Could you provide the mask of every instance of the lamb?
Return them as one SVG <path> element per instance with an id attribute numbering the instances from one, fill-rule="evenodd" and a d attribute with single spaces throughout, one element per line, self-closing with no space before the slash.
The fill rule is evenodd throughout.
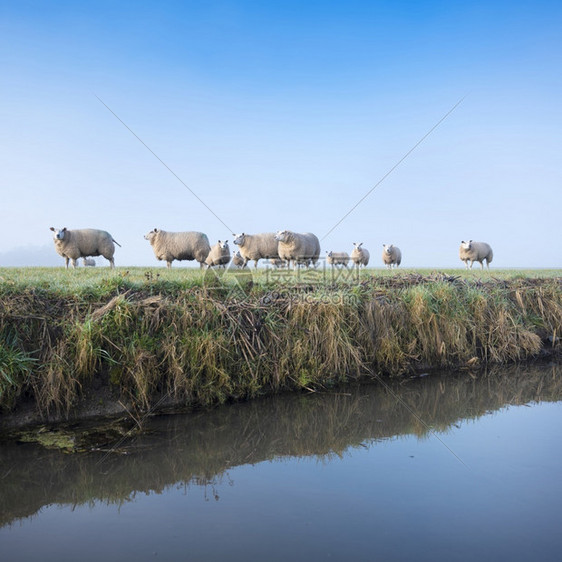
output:
<path id="1" fill-rule="evenodd" d="M 115 251 L 114 243 L 120 246 L 107 231 L 95 229 L 82 229 L 70 230 L 65 227 L 61 229 L 56 229 L 53 226 L 49 229 L 54 232 L 53 239 L 54 239 L 55 249 L 59 255 L 65 258 L 65 265 L 67 270 L 70 260 L 73 268 L 76 268 L 76 262 L 80 257 L 85 258 L 91 256 L 103 256 L 110 262 L 110 268 L 115 268 L 113 255 Z"/>
<path id="2" fill-rule="evenodd" d="M 211 249 L 209 243 L 207 235 L 203 233 L 191 231 L 181 232 L 169 232 L 155 228 L 143 237 L 149 241 L 158 260 L 166 260 L 168 268 L 171 268 L 173 260 L 195 260 L 199 262 L 202 269 Z"/>
<path id="3" fill-rule="evenodd" d="M 349 255 L 345 252 L 340 252 L 326 251 L 327 255 L 326 262 L 333 267 L 339 265 L 347 267 L 349 260 Z"/>
<path id="4" fill-rule="evenodd" d="M 236 267 L 241 268 L 245 267 L 245 261 L 243 257 L 241 255 L 240 251 L 236 251 L 233 255 L 232 260 L 232 265 Z"/>
<path id="5" fill-rule="evenodd" d="M 238 245 L 240 249 L 240 253 L 244 261 L 244 268 L 250 260 L 254 260 L 254 265 L 257 269 L 259 259 L 279 258 L 278 248 L 278 244 L 274 233 L 263 233 L 252 235 L 242 233 L 237 235 L 233 233 L 234 239 L 234 244 Z"/>
<path id="6" fill-rule="evenodd" d="M 308 266 L 311 262 L 315 265 L 318 260 L 320 253 L 320 244 L 318 238 L 312 233 L 297 233 L 287 230 L 277 232 L 275 238 L 278 242 L 279 258 L 286 260 L 289 268 L 292 260 L 295 268 L 298 263 L 304 263 Z"/>
<path id="7" fill-rule="evenodd" d="M 391 244 L 389 245 L 383 244 L 383 248 L 382 257 L 383 263 L 388 267 L 386 268 L 391 269 L 393 265 L 397 268 L 401 262 L 401 252 L 399 248 Z"/>
<path id="8" fill-rule="evenodd" d="M 226 265 L 230 262 L 231 257 L 230 250 L 228 244 L 228 240 L 224 241 L 218 240 L 218 243 L 211 247 L 211 249 L 206 259 L 206 263 L 208 267 L 218 266 L 226 269 Z"/>
<path id="9" fill-rule="evenodd" d="M 354 248 L 351 254 L 351 259 L 354 263 L 356 267 L 367 266 L 369 262 L 370 255 L 368 250 L 362 247 L 363 242 L 358 244 L 353 242 Z"/>
<path id="10" fill-rule="evenodd" d="M 86 267 L 95 267 L 96 265 L 96 263 L 94 259 L 90 258 L 83 258 L 83 265 Z"/>
<path id="11" fill-rule="evenodd" d="M 493 256 L 493 252 L 491 246 L 484 242 L 474 242 L 470 239 L 468 242 L 462 241 L 459 250 L 459 256 L 462 261 L 464 261 L 467 269 L 469 268 L 468 262 L 470 261 L 470 269 L 472 269 L 473 263 L 476 261 L 480 262 L 482 270 L 484 259 L 489 270 L 489 263 L 492 262 Z"/>

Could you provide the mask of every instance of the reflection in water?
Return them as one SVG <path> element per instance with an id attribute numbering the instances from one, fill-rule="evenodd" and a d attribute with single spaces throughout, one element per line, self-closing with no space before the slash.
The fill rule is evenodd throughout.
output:
<path id="1" fill-rule="evenodd" d="M 70 455 L 31 444 L 3 443 L 0 451 L 0 526 L 37 513 L 43 506 L 55 503 L 73 505 L 103 503 L 119 505 L 132 499 L 137 492 L 160 492 L 173 485 L 213 485 L 226 475 L 231 467 L 285 457 L 314 457 L 326 460 L 335 455 L 341 456 L 353 447 L 375 446 L 378 441 L 401 435 L 414 435 L 431 439 L 428 428 L 438 433 L 445 442 L 448 428 L 466 419 L 474 419 L 506 406 L 562 399 L 562 366 L 517 367 L 475 378 L 467 374 L 431 376 L 393 384 L 391 390 L 376 384 L 348 386 L 326 393 L 278 396 L 184 415 L 162 416 L 150 420 L 144 433 L 130 438 L 111 453 L 96 452 Z"/>

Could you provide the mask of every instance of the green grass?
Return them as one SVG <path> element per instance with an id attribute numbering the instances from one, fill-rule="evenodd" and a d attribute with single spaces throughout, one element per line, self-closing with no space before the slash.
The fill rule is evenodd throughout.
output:
<path id="1" fill-rule="evenodd" d="M 172 289 L 200 286 L 205 278 L 205 272 L 195 268 L 145 268 L 139 267 L 108 269 L 110 268 L 86 268 L 82 267 L 68 271 L 63 268 L 30 268 L 0 268 L 0 287 L 3 292 L 11 287 L 17 290 L 28 287 L 38 290 L 42 290 L 77 293 L 77 295 L 102 294 L 108 289 L 116 289 L 123 287 L 140 289 L 155 283 L 161 286 L 168 285 Z M 455 269 L 407 269 L 389 270 L 385 268 L 370 268 L 359 271 L 359 279 L 363 280 L 371 277 L 382 278 L 402 278 L 414 275 L 428 276 L 437 272 L 449 276 L 458 276 L 463 279 L 484 281 L 492 279 L 507 280 L 534 278 L 545 279 L 562 277 L 562 269 L 512 269 L 483 271 L 476 269 L 467 271 L 463 268 Z M 265 285 L 281 283 L 288 279 L 330 284 L 332 278 L 331 270 L 303 271 L 299 273 L 259 268 L 256 272 L 252 267 L 245 270 L 227 270 L 224 279 L 234 278 L 243 275 L 249 276 L 254 283 Z M 350 267 L 344 274 L 335 272 L 336 281 L 352 282 L 355 278 Z M 215 270 L 219 276 L 223 275 L 222 270 Z"/>

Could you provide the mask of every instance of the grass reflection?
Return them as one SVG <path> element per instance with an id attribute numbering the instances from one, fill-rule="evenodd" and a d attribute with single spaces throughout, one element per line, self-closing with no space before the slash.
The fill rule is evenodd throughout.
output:
<path id="1" fill-rule="evenodd" d="M 439 433 L 446 432 L 461 420 L 474 419 L 509 405 L 517 405 L 543 401 L 559 401 L 562 397 L 562 365 L 519 366 L 474 377 L 467 373 L 438 375 L 392 383 L 392 388 L 374 384 L 344 386 L 327 393 L 278 396 L 181 415 L 157 417 L 149 422 L 145 431 L 132 436 L 109 453 L 100 451 L 71 455 L 32 444 L 3 443 L 0 449 L 0 525 L 10 524 L 19 518 L 31 516 L 48 504 L 82 505 L 99 502 L 119 505 L 132 500 L 140 493 L 160 493 L 172 486 L 213 485 L 227 477 L 230 467 L 288 457 L 315 457 L 325 461 L 336 455 L 341 456 L 354 447 L 375 446 L 378 441 L 402 435 L 428 436 L 428 428 Z M 86 432 L 86 427 L 73 428 L 76 435 Z M 417 414 L 412 417 L 405 405 Z"/>

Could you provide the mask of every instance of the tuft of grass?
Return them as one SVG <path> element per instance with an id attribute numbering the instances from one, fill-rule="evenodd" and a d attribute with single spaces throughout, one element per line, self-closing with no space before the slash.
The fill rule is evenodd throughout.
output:
<path id="1" fill-rule="evenodd" d="M 18 347 L 16 338 L 12 335 L 6 337 L 4 341 L 0 341 L 0 407 L 5 408 L 12 408 L 17 398 L 29 385 L 33 372 L 36 361 L 31 355 Z"/>

